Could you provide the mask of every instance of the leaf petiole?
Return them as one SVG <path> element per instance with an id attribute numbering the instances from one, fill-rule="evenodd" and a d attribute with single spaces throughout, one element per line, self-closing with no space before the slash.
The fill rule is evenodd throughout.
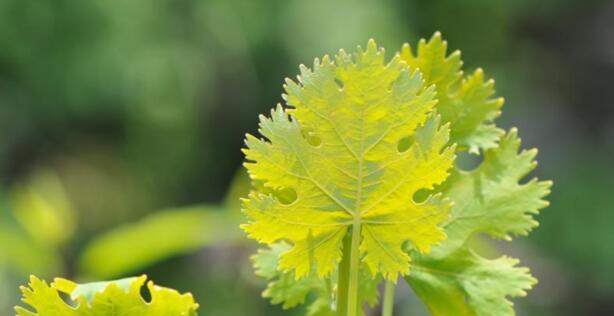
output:
<path id="1" fill-rule="evenodd" d="M 395 285 L 396 284 L 389 280 L 385 280 L 385 286 L 384 297 L 382 307 L 382 316 L 392 316 L 393 314 L 394 301 Z"/>
<path id="2" fill-rule="evenodd" d="M 358 295 L 360 259 L 359 247 L 360 243 L 360 231 L 361 225 L 359 216 L 354 221 L 352 228 L 351 248 L 350 257 L 350 261 L 348 295 L 348 309 L 347 316 L 358 316 L 358 308 L 359 304 L 358 299 Z"/>

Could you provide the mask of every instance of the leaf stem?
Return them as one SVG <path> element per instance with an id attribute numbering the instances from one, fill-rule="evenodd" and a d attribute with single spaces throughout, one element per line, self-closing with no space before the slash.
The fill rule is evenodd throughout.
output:
<path id="1" fill-rule="evenodd" d="M 392 281 L 388 280 L 386 280 L 385 285 L 385 289 L 383 303 L 382 312 L 382 316 L 393 316 L 394 299 L 395 285 Z"/>
<path id="2" fill-rule="evenodd" d="M 351 237 L 350 234 L 346 234 L 343 240 L 343 249 L 342 260 L 339 265 L 339 273 L 337 283 L 337 314 L 342 316 L 347 314 L 348 294 L 350 264 Z"/>
<path id="3" fill-rule="evenodd" d="M 347 316 L 357 316 L 359 304 L 358 299 L 359 272 L 360 264 L 360 255 L 359 251 L 361 224 L 360 217 L 356 215 L 352 228 L 351 248 L 350 257 L 349 282 L 348 291 L 348 305 Z"/>

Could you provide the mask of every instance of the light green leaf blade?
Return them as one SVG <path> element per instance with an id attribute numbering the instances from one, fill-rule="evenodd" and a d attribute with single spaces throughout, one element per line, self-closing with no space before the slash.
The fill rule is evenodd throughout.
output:
<path id="1" fill-rule="evenodd" d="M 525 296 L 527 291 L 538 281 L 529 274 L 529 268 L 515 267 L 519 260 L 503 256 L 493 260 L 483 258 L 466 248 L 463 248 L 441 259 L 437 259 L 427 256 L 417 255 L 412 272 L 406 279 L 419 297 L 424 301 L 434 316 L 454 315 L 463 316 L 514 315 L 513 305 L 506 297 Z"/>
<path id="2" fill-rule="evenodd" d="M 517 235 L 525 235 L 538 224 L 532 217 L 549 204 L 543 199 L 549 192 L 552 182 L 533 179 L 525 183 L 519 183 L 536 165 L 535 160 L 536 150 L 519 151 L 520 143 L 516 131 L 512 130 L 499 141 L 499 147 L 488 150 L 481 165 L 473 171 L 468 172 L 456 170 L 439 190 L 454 202 L 451 212 L 451 216 L 445 227 L 448 238 L 428 254 L 413 253 L 414 269 L 406 279 L 418 295 L 435 315 L 514 315 L 514 311 L 508 297 L 523 296 L 537 281 L 530 275 L 527 268 L 516 267 L 518 261 L 504 256 L 493 260 L 483 258 L 469 248 L 468 239 L 477 233 L 486 233 L 491 236 L 508 240 Z"/>
<path id="3" fill-rule="evenodd" d="M 413 52 L 410 44 L 405 44 L 401 51 L 401 58 L 412 67 L 419 69 L 423 74 L 427 84 L 435 84 L 437 91 L 437 110 L 442 116 L 442 121 L 451 123 L 450 142 L 459 144 L 459 149 L 465 149 L 472 153 L 479 153 L 479 149 L 486 149 L 495 147 L 497 141 L 504 132 L 491 123 L 500 115 L 500 109 L 504 102 L 503 98 L 493 98 L 494 90 L 494 83 L 493 79 L 485 80 L 483 70 L 479 69 L 466 77 L 461 70 L 462 62 L 459 50 L 447 55 L 447 42 L 441 39 L 441 34 L 437 31 L 428 42 L 423 39 L 418 43 L 417 52 Z"/>
<path id="4" fill-rule="evenodd" d="M 535 178 L 521 184 L 524 177 L 532 171 L 538 164 L 533 160 L 537 154 L 537 149 L 520 151 L 520 140 L 517 136 L 517 129 L 513 129 L 501 138 L 499 146 L 485 152 L 483 162 L 473 171 L 467 172 L 456 169 L 440 189 L 449 198 L 455 203 L 445 227 L 448 238 L 438 249 L 438 253 L 450 253 L 465 244 L 467 239 L 476 233 L 483 232 L 495 238 L 509 240 L 514 236 L 525 236 L 539 224 L 533 217 L 539 210 L 548 206 L 548 202 L 542 199 L 550 193 L 551 181 L 539 181 Z"/>
<path id="5" fill-rule="evenodd" d="M 145 276 L 114 281 L 83 284 L 77 284 L 65 279 L 57 279 L 50 285 L 32 275 L 28 287 L 22 287 L 23 301 L 33 309 L 16 306 L 17 316 L 104 316 L 113 315 L 140 316 L 144 315 L 153 316 L 195 316 L 198 307 L 191 294 L 181 294 L 174 290 L 154 285 L 151 281 L 146 284 L 151 296 L 150 302 L 146 302 L 141 295 L 141 287 L 145 284 L 146 278 Z M 60 296 L 60 292 L 70 295 L 74 304 L 69 306 Z"/>
<path id="6" fill-rule="evenodd" d="M 296 281 L 292 273 L 285 273 L 278 270 L 278 266 L 279 256 L 284 252 L 290 249 L 291 246 L 283 242 L 271 245 L 269 249 L 260 249 L 256 255 L 252 256 L 252 261 L 257 275 L 263 277 L 269 281 L 266 290 L 262 293 L 263 297 L 270 299 L 272 304 L 282 304 L 282 308 L 287 309 L 292 308 L 300 304 L 304 304 L 308 294 L 316 292 L 321 299 L 330 302 L 332 299 L 332 290 L 329 281 L 328 286 L 325 280 L 319 279 L 313 273 L 309 276 Z"/>
<path id="7" fill-rule="evenodd" d="M 196 250 L 209 245 L 220 245 L 234 242 L 240 238 L 242 232 L 238 229 L 239 219 L 221 207 L 201 205 L 165 210 L 154 213 L 135 223 L 126 224 L 113 229 L 98 236 L 86 246 L 79 260 L 79 266 L 82 274 L 97 278 L 112 278 L 142 269 L 161 260 L 174 256 Z"/>
<path id="8" fill-rule="evenodd" d="M 244 212 L 250 221 L 241 227 L 253 238 L 264 244 L 273 244 L 281 240 L 289 241 L 292 247 L 282 254 L 279 264 L 281 270 L 293 271 L 297 278 L 307 277 L 314 268 L 320 277 L 331 275 L 341 258 L 341 241 L 355 222 L 361 222 L 361 238 L 360 251 L 364 262 L 374 276 L 379 273 L 391 280 L 410 271 L 410 258 L 402 249 L 403 243 L 410 242 L 421 252 L 428 252 L 431 246 L 446 238 L 439 226 L 447 217 L 448 203 L 439 196 L 432 196 L 419 205 L 412 200 L 413 193 L 421 189 L 430 189 L 444 181 L 454 160 L 454 148 L 447 147 L 449 130 L 447 126 L 440 126 L 438 118 L 432 114 L 434 103 L 434 88 L 425 86 L 419 73 L 411 70 L 397 57 L 385 64 L 383 51 L 370 41 L 366 50 L 359 50 L 352 55 L 340 51 L 334 62 L 326 56 L 314 63 L 313 70 L 303 66 L 297 83 L 287 79 L 285 100 L 292 109 L 286 110 L 279 106 L 271 112 L 271 118 L 261 117 L 260 132 L 267 140 L 247 135 L 245 154 L 248 161 L 245 165 L 252 180 L 261 182 L 273 192 L 290 192 L 291 199 L 282 199 L 280 195 L 256 188 L 244 202 Z M 408 146 L 398 146 L 404 139 Z"/>

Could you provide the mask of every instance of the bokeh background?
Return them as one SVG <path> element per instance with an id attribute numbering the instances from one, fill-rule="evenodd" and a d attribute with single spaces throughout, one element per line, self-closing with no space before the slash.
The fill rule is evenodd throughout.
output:
<path id="1" fill-rule="evenodd" d="M 614 307 L 614 2 L 605 0 L 550 0 L 534 1 L 450 0 L 258 1 L 236 0 L 146 0 L 41 1 L 1 0 L 0 5 L 0 315 L 10 315 L 19 297 L 18 288 L 32 272 L 45 279 L 64 275 L 84 282 L 146 273 L 158 283 L 194 293 L 204 315 L 301 315 L 301 311 L 284 312 L 259 297 L 265 283 L 253 275 L 248 258 L 257 245 L 246 239 L 236 226 L 241 220 L 237 199 L 247 190 L 247 180 L 241 172 L 243 133 L 255 131 L 258 113 L 266 112 L 281 100 L 283 78 L 295 76 L 301 63 L 310 64 L 314 57 L 366 43 L 372 36 L 392 54 L 405 41 L 413 43 L 440 30 L 452 49 L 461 48 L 466 71 L 482 66 L 488 75 L 497 79 L 497 93 L 507 99 L 498 124 L 504 128 L 518 126 L 525 148 L 540 147 L 540 165 L 534 175 L 555 181 L 550 206 L 538 217 L 542 225 L 528 237 L 510 243 L 494 243 L 494 247 L 521 258 L 541 281 L 528 297 L 516 300 L 518 315 L 613 315 Z M 398 288 L 397 314 L 426 315 L 425 309 L 404 284 Z"/>

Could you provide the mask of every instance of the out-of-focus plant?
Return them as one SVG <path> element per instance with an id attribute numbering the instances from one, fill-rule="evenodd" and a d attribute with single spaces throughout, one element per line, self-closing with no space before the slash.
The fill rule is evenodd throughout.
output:
<path id="1" fill-rule="evenodd" d="M 288 309 L 304 302 L 310 292 L 317 296 L 308 309 L 310 315 L 361 315 L 363 303 L 377 303 L 377 284 L 384 279 L 383 315 L 392 315 L 394 285 L 402 275 L 434 315 L 513 315 L 514 311 L 507 297 L 522 296 L 536 281 L 524 267 L 516 267 L 518 261 L 505 256 L 487 260 L 469 246 L 468 240 L 479 232 L 510 241 L 512 236 L 525 235 L 538 224 L 532 217 L 548 203 L 542 199 L 549 193 L 551 182 L 520 182 L 535 166 L 536 150 L 519 151 L 520 142 L 515 129 L 505 133 L 493 124 L 503 103 L 502 98 L 493 98 L 493 81 L 485 81 L 482 69 L 466 76 L 461 71 L 460 52 L 447 55 L 447 45 L 436 33 L 430 41 L 421 40 L 416 53 L 408 46 L 386 63 L 383 50 L 370 41 L 366 49 L 349 54 L 342 50 L 335 56 L 315 60 L 312 70 L 302 65 L 297 83 L 287 78 L 284 98 L 290 108 L 276 107 L 269 117 L 260 116 L 261 139 L 247 135 L 246 167 L 253 182 L 253 190 L 242 205 L 250 222 L 242 226 L 249 236 L 271 247 L 254 257 L 257 273 L 271 281 L 264 295 Z M 475 170 L 465 171 L 454 167 L 455 154 L 464 151 L 483 155 L 483 161 Z"/>
<path id="2" fill-rule="evenodd" d="M 60 250 L 74 234 L 75 216 L 71 205 L 57 176 L 48 170 L 41 170 L 36 172 L 26 181 L 15 185 L 4 197 L 2 205 L 2 217 L 0 233 L 0 245 L 3 250 L 0 254 L 0 263 L 4 262 L 9 267 L 23 272 L 36 271 L 44 275 L 51 273 L 57 273 L 61 267 L 60 261 Z"/>
<path id="3" fill-rule="evenodd" d="M 40 170 L 32 175 L 27 182 L 15 185 L 4 201 L 0 228 L 0 277 L 4 277 L 9 270 L 21 276 L 33 273 L 47 277 L 54 275 L 76 274 L 80 279 L 108 279 L 132 273 L 174 256 L 192 252 L 207 246 L 231 245 L 242 240 L 238 226 L 240 222 L 238 208 L 235 201 L 244 191 L 245 177 L 239 175 L 231 186 L 228 201 L 220 205 L 196 205 L 157 211 L 134 223 L 125 224 L 97 235 L 80 248 L 76 263 L 71 262 L 61 254 L 75 233 L 76 214 L 59 178 L 50 170 Z M 33 277 L 31 284 L 33 292 L 25 290 L 27 302 L 44 315 L 49 305 L 42 304 L 58 295 L 54 291 L 71 294 L 64 288 L 49 287 L 38 279 Z M 0 300 L 0 310 L 4 310 L 13 299 L 13 295 L 6 294 L 5 301 Z M 134 286 L 140 287 L 145 280 L 138 279 Z M 67 267 L 77 265 L 77 271 L 68 271 Z M 116 288 L 108 292 L 114 295 L 119 293 Z M 30 315 L 27 311 L 19 309 L 23 315 Z M 167 292 L 161 291 L 160 296 L 166 296 Z"/>
<path id="4" fill-rule="evenodd" d="M 218 245 L 231 242 L 239 236 L 238 231 L 232 231 L 233 225 L 238 221 L 233 221 L 224 209 L 204 205 L 158 211 L 135 223 L 123 225 L 99 235 L 87 245 L 81 255 L 79 263 L 81 274 L 98 278 L 109 278 L 116 277 L 130 271 L 136 271 L 175 254 L 189 253 L 201 248 L 205 245 Z M 114 254 L 111 259 L 108 254 Z"/>

